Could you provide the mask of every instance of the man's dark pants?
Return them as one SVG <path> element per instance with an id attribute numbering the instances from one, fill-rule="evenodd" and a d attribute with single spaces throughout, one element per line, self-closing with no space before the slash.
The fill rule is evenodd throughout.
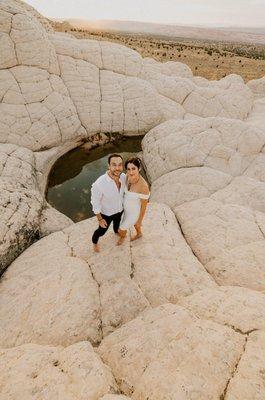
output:
<path id="1" fill-rule="evenodd" d="M 115 233 L 118 233 L 120 222 L 123 211 L 118 213 L 108 216 L 101 214 L 102 218 L 107 222 L 107 226 L 106 228 L 102 228 L 100 225 L 98 228 L 93 234 L 92 238 L 92 242 L 95 244 L 97 244 L 100 237 L 104 235 L 108 229 L 112 221 L 113 223 L 113 229 Z"/>

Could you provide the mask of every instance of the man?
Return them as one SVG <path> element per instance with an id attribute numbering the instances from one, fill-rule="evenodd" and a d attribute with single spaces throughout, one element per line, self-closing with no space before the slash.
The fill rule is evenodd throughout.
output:
<path id="1" fill-rule="evenodd" d="M 104 235 L 108 229 L 112 221 L 114 233 L 118 233 L 121 218 L 123 210 L 123 198 L 126 174 L 122 173 L 123 169 L 123 157 L 117 154 L 111 154 L 108 158 L 108 169 L 106 173 L 98 178 L 92 185 L 91 192 L 91 202 L 93 211 L 97 218 L 100 226 L 94 231 L 92 238 L 93 246 L 95 252 L 99 252 L 100 248 L 98 242 L 100 237 Z"/>

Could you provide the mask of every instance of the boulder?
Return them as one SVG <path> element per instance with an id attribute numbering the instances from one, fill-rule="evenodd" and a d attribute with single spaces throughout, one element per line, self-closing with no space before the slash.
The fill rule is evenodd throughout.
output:
<path id="1" fill-rule="evenodd" d="M 114 379 L 107 366 L 104 365 L 89 342 L 84 341 L 68 347 L 63 347 L 43 346 L 35 344 L 27 344 L 9 349 L 0 349 L 0 371 L 1 399 L 11 400 L 19 397 L 22 400 L 32 400 L 37 398 L 62 399 L 72 400 L 76 399 L 81 400 L 94 400 L 102 398 L 111 400 L 113 395 L 105 396 L 109 393 L 117 392 L 117 387 Z"/>
<path id="2" fill-rule="evenodd" d="M 118 329 L 103 340 L 98 349 L 99 353 L 106 364 L 110 366 L 115 378 L 123 392 L 127 395 L 131 395 L 133 399 L 151 398 L 158 399 L 165 397 L 172 398 L 176 396 L 184 399 L 221 398 L 227 383 L 243 351 L 244 337 L 230 328 L 215 323 L 211 321 L 199 320 L 180 306 L 166 304 L 153 309 L 145 311 L 137 318 Z"/>

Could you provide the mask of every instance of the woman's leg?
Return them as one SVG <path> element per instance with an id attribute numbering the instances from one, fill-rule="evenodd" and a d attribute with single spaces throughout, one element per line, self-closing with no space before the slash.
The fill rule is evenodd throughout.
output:
<path id="1" fill-rule="evenodd" d="M 136 225 L 134 225 L 134 227 L 136 231 L 136 235 L 132 237 L 131 236 L 131 241 L 133 241 L 143 236 L 142 235 L 141 227 L 140 227 Z"/>
<path id="2" fill-rule="evenodd" d="M 127 230 L 119 229 L 118 232 L 119 236 L 119 240 L 117 241 L 117 245 L 121 245 L 124 241 L 127 233 Z"/>

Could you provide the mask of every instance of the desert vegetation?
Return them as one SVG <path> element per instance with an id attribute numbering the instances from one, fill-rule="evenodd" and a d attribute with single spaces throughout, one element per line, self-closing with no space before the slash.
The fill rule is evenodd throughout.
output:
<path id="1" fill-rule="evenodd" d="M 52 22 L 54 29 L 58 31 L 68 32 L 79 38 L 88 38 L 100 40 L 105 40 L 122 44 L 127 46 L 137 51 L 144 57 L 151 57 L 159 61 L 178 61 L 186 63 L 192 70 L 194 75 L 202 76 L 208 79 L 219 79 L 229 74 L 234 73 L 241 75 L 245 81 L 259 78 L 265 75 L 265 45 L 209 41 L 179 38 L 157 37 L 153 37 L 137 34 L 131 34 L 111 32 L 90 31 L 73 27 L 68 23 Z"/>

